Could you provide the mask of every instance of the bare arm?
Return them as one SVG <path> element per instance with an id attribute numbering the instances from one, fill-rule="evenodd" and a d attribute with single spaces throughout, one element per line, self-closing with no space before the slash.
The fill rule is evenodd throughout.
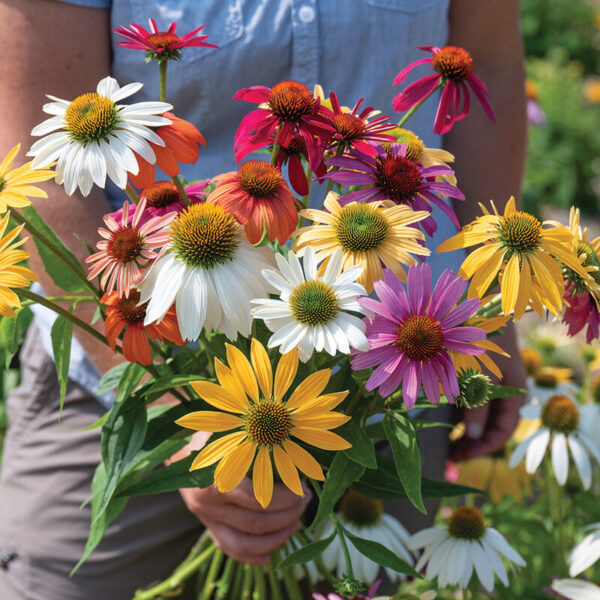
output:
<path id="1" fill-rule="evenodd" d="M 474 60 L 476 73 L 488 87 L 497 123 L 490 122 L 477 102 L 473 101 L 469 117 L 457 124 L 445 137 L 445 147 L 456 156 L 456 170 L 460 188 L 466 195 L 466 202 L 457 202 L 455 208 L 460 221 L 465 225 L 481 213 L 477 202 L 489 203 L 492 198 L 501 211 L 511 195 L 520 197 L 526 150 L 526 101 L 524 89 L 524 72 L 523 49 L 519 24 L 519 0 L 452 0 L 450 11 L 450 44 L 461 46 L 468 50 Z M 495 401 L 479 410 L 468 411 L 465 415 L 468 436 L 455 448 L 454 456 L 461 459 L 495 451 L 508 439 L 518 420 L 519 398 Z M 500 359 L 496 361 L 504 375 L 504 384 L 523 388 L 526 380 L 512 324 L 498 341 L 507 352 L 511 354 L 511 359 Z"/>

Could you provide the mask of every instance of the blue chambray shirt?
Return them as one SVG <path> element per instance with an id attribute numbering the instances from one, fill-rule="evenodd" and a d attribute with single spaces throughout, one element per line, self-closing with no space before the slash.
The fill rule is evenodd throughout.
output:
<path id="1" fill-rule="evenodd" d="M 231 99 L 238 89 L 255 85 L 271 86 L 283 79 L 299 80 L 311 89 L 319 82 L 327 93 L 335 90 L 341 103 L 350 106 L 363 96 L 366 105 L 371 105 L 397 120 L 391 101 L 400 88 L 392 88 L 392 81 L 402 67 L 427 55 L 416 46 L 445 44 L 448 36 L 448 0 L 60 0 L 69 3 L 97 8 L 110 8 L 112 28 L 136 23 L 146 27 L 149 16 L 155 19 L 160 30 L 177 21 L 179 34 L 183 34 L 203 23 L 210 40 L 221 48 L 184 48 L 182 60 L 170 62 L 168 69 L 167 101 L 173 104 L 175 113 L 199 127 L 208 142 L 195 165 L 182 165 L 182 175 L 189 180 L 203 179 L 236 168 L 232 146 L 236 128 L 243 117 L 257 106 L 247 102 L 235 102 Z M 158 69 L 154 63 L 144 63 L 144 51 L 122 48 L 116 45 L 117 36 L 113 35 L 112 74 L 121 85 L 134 81 L 144 82 L 144 88 L 129 101 L 158 100 Z M 432 131 L 437 103 L 431 98 L 407 124 L 429 147 L 440 147 L 441 141 Z M 95 394 L 99 377 L 75 339 L 70 374 L 71 378 Z M 432 250 L 457 231 L 449 219 L 434 207 L 438 230 L 427 244 Z M 446 268 L 458 269 L 462 257 L 457 253 L 433 255 L 429 259 L 435 278 Z M 51 322 L 47 315 L 37 315 L 47 349 L 52 356 L 49 334 Z M 122 205 L 125 195 L 114 187 L 106 189 L 111 203 L 116 208 Z M 323 195 L 314 185 L 311 205 L 320 207 Z M 429 72 L 426 66 L 416 70 L 404 85 Z M 100 400 L 108 406 L 112 398 L 106 396 Z"/>

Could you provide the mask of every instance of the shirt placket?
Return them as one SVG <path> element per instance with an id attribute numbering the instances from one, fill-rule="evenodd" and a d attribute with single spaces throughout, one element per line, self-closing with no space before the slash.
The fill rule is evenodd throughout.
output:
<path id="1" fill-rule="evenodd" d="M 318 11 L 317 0 L 292 0 L 293 51 L 292 56 L 292 79 L 303 83 L 311 89 L 319 81 L 318 62 L 319 51 L 318 20 Z"/>

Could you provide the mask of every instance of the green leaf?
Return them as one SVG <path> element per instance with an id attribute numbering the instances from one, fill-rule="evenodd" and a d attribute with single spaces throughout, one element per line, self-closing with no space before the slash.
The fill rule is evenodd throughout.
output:
<path id="1" fill-rule="evenodd" d="M 80 431 L 89 431 L 103 426 L 109 414 L 107 410 L 103 415 L 90 425 L 84 428 L 80 429 Z"/>
<path id="2" fill-rule="evenodd" d="M 32 236 L 40 256 L 44 264 L 45 269 L 57 286 L 66 291 L 72 293 L 87 291 L 84 281 L 74 273 L 71 269 L 66 266 L 64 262 L 35 237 Z M 75 256 L 45 222 L 33 206 L 23 207 L 22 212 L 26 220 L 34 226 L 40 233 L 63 253 L 80 272 L 84 280 L 87 274 Z"/>
<path id="3" fill-rule="evenodd" d="M 198 375 L 168 375 L 170 376 L 162 377 L 154 381 L 148 390 L 148 395 L 161 395 L 163 392 L 172 390 L 174 388 L 189 385 L 190 382 L 204 380 L 204 378 Z"/>
<path id="4" fill-rule="evenodd" d="M 527 390 L 522 389 L 508 386 L 500 385 L 492 385 L 490 391 L 489 397 L 494 399 L 499 398 L 509 398 L 520 395 L 527 394 Z"/>
<path id="5" fill-rule="evenodd" d="M 353 535 L 344 528 L 344 534 L 359 552 L 377 564 L 411 576 L 417 578 L 421 579 L 422 575 L 417 572 L 407 563 L 381 544 L 377 542 L 363 539 Z"/>
<path id="6" fill-rule="evenodd" d="M 60 315 L 56 319 L 51 330 L 51 336 L 52 346 L 58 379 L 60 387 L 60 405 L 59 414 L 61 416 L 68 383 L 69 370 L 72 338 L 73 334 L 73 322 Z"/>
<path id="7" fill-rule="evenodd" d="M 350 421 L 336 431 L 340 435 L 350 443 L 352 447 L 344 451 L 344 454 L 359 464 L 367 468 L 373 469 L 377 468 L 376 456 L 373 442 L 366 432 L 363 424 L 364 418 L 368 405 L 365 401 L 357 405 L 352 412 Z"/>
<path id="8" fill-rule="evenodd" d="M 332 535 L 325 539 L 312 542 L 294 551 L 289 554 L 279 562 L 276 568 L 281 569 L 293 566 L 300 564 L 304 564 L 315 559 L 323 553 L 325 549 L 329 546 L 335 537 L 335 532 Z"/>
<path id="9" fill-rule="evenodd" d="M 383 427 L 393 453 L 396 471 L 408 498 L 417 509 L 425 514 L 427 513 L 423 501 L 421 489 L 421 455 L 417 435 L 410 419 L 394 411 L 391 418 L 387 413 L 383 420 Z"/>
<path id="10" fill-rule="evenodd" d="M 4 351 L 5 367 L 8 368 L 14 356 L 17 352 L 23 340 L 25 333 L 31 322 L 33 317 L 33 313 L 27 306 L 17 311 L 17 317 L 0 317 L 0 339 Z"/>
<path id="11" fill-rule="evenodd" d="M 213 484 L 216 465 L 193 471 L 188 471 L 194 459 L 194 454 L 166 467 L 153 471 L 146 477 L 118 492 L 118 497 L 154 494 L 173 491 L 183 488 L 205 488 Z"/>
<path id="12" fill-rule="evenodd" d="M 128 364 L 126 361 L 117 365 L 102 375 L 96 393 L 99 397 L 115 389 L 118 385 L 124 371 Z"/>
<path id="13" fill-rule="evenodd" d="M 327 473 L 326 479 L 321 491 L 319 501 L 317 512 L 313 521 L 308 529 L 313 530 L 328 518 L 329 514 L 333 511 L 335 505 L 350 485 L 360 478 L 365 471 L 365 467 L 348 458 L 344 453 L 338 452 L 335 456 Z"/>

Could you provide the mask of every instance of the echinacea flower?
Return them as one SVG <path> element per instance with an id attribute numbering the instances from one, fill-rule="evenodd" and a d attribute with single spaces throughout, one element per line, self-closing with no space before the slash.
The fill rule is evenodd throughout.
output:
<path id="1" fill-rule="evenodd" d="M 136 151 L 135 156 L 140 171 L 129 173 L 129 178 L 133 186 L 140 188 L 148 187 L 155 183 L 157 167 L 170 177 L 178 175 L 180 171 L 179 163 L 193 164 L 197 161 L 199 154 L 199 145 L 205 146 L 206 142 L 200 131 L 192 124 L 178 117 L 172 113 L 166 112 L 162 116 L 171 122 L 155 131 L 159 141 L 151 140 L 150 145 L 156 157 L 156 161 L 150 161 L 143 155 Z"/>
<path id="2" fill-rule="evenodd" d="M 446 527 L 436 527 L 423 530 L 415 534 L 408 540 L 407 545 L 413 552 L 423 548 L 423 553 L 414 568 L 418 571 L 425 567 L 425 577 L 430 580 L 436 578 L 439 586 L 457 585 L 466 589 L 474 573 L 487 592 L 493 592 L 495 573 L 505 587 L 509 584 L 508 574 L 502 559 L 521 567 L 527 565 L 523 559 L 497 530 L 489 526 L 480 510 L 471 506 L 463 506 L 455 510 L 450 517 Z"/>
<path id="3" fill-rule="evenodd" d="M 380 581 L 375 581 L 369 588 L 366 594 L 359 593 L 356 597 L 355 595 L 351 600 L 375 600 L 372 596 L 376 593 L 380 583 Z M 346 600 L 339 595 L 335 593 L 329 593 L 326 597 L 319 593 L 314 593 L 312 597 L 315 600 Z"/>
<path id="4" fill-rule="evenodd" d="M 340 250 L 343 256 L 342 272 L 357 266 L 363 267 L 356 281 L 364 286 L 368 294 L 373 291 L 373 282 L 383 278 L 382 264 L 393 272 L 400 280 L 405 280 L 406 274 L 402 265 L 408 266 L 418 264 L 413 255 L 428 256 L 431 252 L 423 246 L 424 234 L 413 225 L 428 217 L 427 211 L 415 211 L 405 206 L 384 207 L 378 202 L 364 204 L 353 202 L 342 207 L 339 203 L 337 194 L 332 191 L 325 197 L 324 210 L 306 209 L 300 212 L 301 216 L 318 224 L 301 228 L 296 232 L 297 238 L 293 248 L 301 255 L 309 244 L 315 251 L 317 263 L 322 263 L 321 270 L 326 266 L 334 253 Z"/>
<path id="5" fill-rule="evenodd" d="M 302 158 L 308 162 L 309 158 L 304 140 L 301 136 L 296 136 L 286 145 L 280 145 L 275 164 L 281 171 L 286 164 L 288 168 L 288 176 L 291 186 L 298 195 L 306 197 L 309 193 L 309 185 L 304 167 L 302 163 Z M 314 173 L 319 177 L 326 173 L 326 168 L 321 158 L 316 164 L 311 165 L 309 161 L 309 166 Z M 275 134 L 273 134 L 273 143 L 275 139 Z"/>
<path id="6" fill-rule="evenodd" d="M 94 183 L 103 189 L 108 176 L 121 190 L 127 186 L 127 173 L 137 174 L 139 169 L 134 152 L 150 163 L 156 162 L 156 155 L 150 143 L 161 148 L 165 143 L 152 128 L 168 125 L 172 122 L 162 115 L 173 107 L 165 102 L 142 102 L 129 105 L 117 104 L 143 88 L 143 83 L 132 83 L 121 87 L 113 77 L 106 77 L 98 83 L 96 92 L 83 94 L 71 102 L 50 96 L 51 102 L 44 105 L 43 111 L 53 116 L 35 127 L 30 134 L 44 137 L 33 144 L 27 156 L 34 156 L 31 168 L 43 168 L 56 161 L 57 182 L 64 185 L 66 193 L 71 196 L 78 187 L 84 196 L 88 195 Z"/>
<path id="7" fill-rule="evenodd" d="M 600 589 L 597 585 L 587 581 L 572 579 L 558 579 L 552 582 L 552 590 L 558 593 L 559 597 L 568 600 L 600 600 Z"/>
<path id="8" fill-rule="evenodd" d="M 544 306 L 558 316 L 562 308 L 564 292 L 560 261 L 584 278 L 588 277 L 571 248 L 572 233 L 565 226 L 544 227 L 540 221 L 528 213 L 516 210 L 514 197 L 510 197 L 501 216 L 492 202 L 493 215 L 481 204 L 484 215 L 477 218 L 454 236 L 444 242 L 436 249 L 439 253 L 480 244 L 484 244 L 470 253 L 464 261 L 459 271 L 460 275 L 471 280 L 468 294 L 470 298 L 477 296 L 482 298 L 496 279 L 500 279 L 503 312 L 507 317 L 514 311 L 514 320 L 520 320 L 529 304 L 542 316 Z"/>
<path id="9" fill-rule="evenodd" d="M 158 256 L 156 250 L 161 249 L 168 240 L 168 226 L 175 216 L 175 212 L 151 219 L 143 224 L 139 224 L 145 208 L 145 200 L 140 200 L 130 222 L 129 213 L 132 208 L 128 201 L 124 201 L 120 224 L 110 214 L 103 217 L 106 228 L 99 228 L 98 232 L 104 239 L 97 243 L 98 252 L 86 258 L 86 262 L 91 264 L 88 275 L 88 281 L 103 273 L 99 284 L 108 294 L 116 288 L 118 297 L 128 297 L 132 286 L 138 283 L 141 277 L 141 268 Z"/>
<path id="10" fill-rule="evenodd" d="M 259 103 L 259 108 L 246 115 L 242 120 L 237 130 L 234 141 L 235 158 L 238 162 L 249 153 L 273 143 L 273 133 L 277 145 L 288 146 L 295 137 L 303 137 L 311 165 L 316 165 L 320 158 L 320 138 L 330 139 L 334 130 L 324 108 L 305 85 L 295 81 L 282 81 L 270 88 L 263 86 L 255 86 L 238 90 L 232 99 Z"/>
<path id="11" fill-rule="evenodd" d="M 162 216 L 172 212 L 178 213 L 185 209 L 186 205 L 180 195 L 176 185 L 171 182 L 165 181 L 159 181 L 148 187 L 141 190 L 139 195 L 140 199 L 145 201 L 146 205 L 141 222 L 142 223 L 152 218 Z M 184 189 L 190 204 L 194 204 L 198 202 L 204 202 L 208 195 L 204 190 L 209 184 L 209 180 L 206 180 L 188 185 Z"/>
<path id="12" fill-rule="evenodd" d="M 21 309 L 21 304 L 19 298 L 13 289 L 29 287 L 32 281 L 37 281 L 37 277 L 29 268 L 17 264 L 29 259 L 29 253 L 19 248 L 26 242 L 28 237 L 14 242 L 22 230 L 24 225 L 19 226 L 11 230 L 8 234 L 4 235 L 10 219 L 10 213 L 7 213 L 0 222 L 0 315 L 6 317 L 15 317 L 14 308 Z"/>
<path id="13" fill-rule="evenodd" d="M 297 469 L 307 476 L 321 481 L 325 479 L 321 467 L 311 454 L 290 438 L 296 438 L 305 443 L 324 450 L 337 451 L 349 448 L 350 444 L 338 435 L 330 431 L 346 422 L 350 417 L 332 410 L 346 398 L 347 391 L 321 395 L 330 378 L 331 369 L 316 371 L 303 380 L 284 401 L 298 370 L 298 356 L 295 350 L 281 356 L 277 365 L 274 377 L 271 363 L 264 346 L 253 337 L 249 361 L 241 351 L 226 343 L 228 367 L 215 358 L 215 368 L 218 384 L 205 381 L 192 382 L 192 386 L 201 398 L 219 410 L 193 412 L 177 420 L 180 426 L 200 431 L 221 432 L 236 430 L 210 443 L 197 454 L 189 470 L 201 469 L 218 462 L 213 479 L 219 491 L 225 493 L 237 487 L 252 465 L 252 476 L 255 497 L 265 509 L 270 503 L 273 491 L 273 462 L 281 480 L 292 492 L 300 496 L 304 494 Z"/>
<path id="14" fill-rule="evenodd" d="M 218 48 L 218 46 L 205 41 L 209 35 L 198 35 L 205 25 L 197 27 L 188 33 L 182 36 L 176 34 L 177 23 L 172 22 L 166 32 L 159 31 L 156 21 L 149 17 L 149 31 L 140 25 L 132 23 L 128 27 L 122 26 L 113 30 L 118 35 L 123 37 L 126 41 L 117 41 L 118 46 L 146 51 L 146 58 L 154 60 L 177 59 L 181 58 L 180 50 L 186 47 L 205 47 Z"/>
<path id="15" fill-rule="evenodd" d="M 393 516 L 385 513 L 383 503 L 379 500 L 367 498 L 349 489 L 340 500 L 337 516 L 344 528 L 357 537 L 379 543 L 391 551 L 402 560 L 411 566 L 414 564 L 414 557 L 406 547 L 406 543 L 410 535 L 404 526 Z M 364 556 L 349 543 L 348 548 L 354 575 L 358 580 L 370 582 L 376 579 L 381 568 L 379 564 Z M 338 577 L 342 577 L 346 570 L 341 543 L 336 536 L 322 554 L 323 563 L 327 570 L 336 573 Z M 331 536 L 335 530 L 332 521 L 328 520 L 319 531 L 318 538 L 325 539 Z M 405 578 L 396 571 L 386 567 L 384 572 L 393 584 Z"/>
<path id="16" fill-rule="evenodd" d="M 415 210 L 432 212 L 431 203 L 437 205 L 452 221 L 459 228 L 458 220 L 452 208 L 441 199 L 438 194 L 457 199 L 464 200 L 464 196 L 458 188 L 443 181 L 437 181 L 436 178 L 451 175 L 455 173 L 448 167 L 440 164 L 425 168 L 419 163 L 413 162 L 406 157 L 407 148 L 405 144 L 390 144 L 388 150 L 378 143 L 373 143 L 377 155 L 371 156 L 354 149 L 350 154 L 332 157 L 325 162 L 329 165 L 341 168 L 337 170 L 328 172 L 322 179 L 329 179 L 346 186 L 363 186 L 359 189 L 340 196 L 340 204 L 344 205 L 350 202 L 368 202 L 389 200 L 398 205 L 407 205 Z M 433 218 L 429 217 L 419 223 L 430 236 L 438 228 Z"/>
<path id="17" fill-rule="evenodd" d="M 128 297 L 119 297 L 117 293 L 104 294 L 100 301 L 106 308 L 106 315 L 104 326 L 106 339 L 114 352 L 117 340 L 123 331 L 122 348 L 124 358 L 131 362 L 137 362 L 143 365 L 150 365 L 152 361 L 152 355 L 149 340 L 156 339 L 161 342 L 165 339 L 179 345 L 185 344 L 179 331 L 174 310 L 170 310 L 160 322 L 144 326 L 143 322 L 145 317 L 146 309 L 146 304 L 139 304 L 140 295 L 138 289 L 132 289 Z"/>
<path id="18" fill-rule="evenodd" d="M 395 391 L 401 384 L 404 404 L 409 409 L 413 408 L 422 383 L 427 398 L 434 404 L 440 401 L 440 384 L 449 402 L 453 402 L 460 393 L 455 368 L 448 351 L 470 354 L 482 354 L 486 351 L 474 343 L 486 339 L 486 333 L 480 328 L 464 325 L 465 321 L 474 314 L 479 307 L 479 300 L 473 299 L 457 304 L 466 286 L 466 281 L 456 277 L 452 271 L 446 270 L 439 278 L 432 293 L 432 274 L 428 263 L 410 267 L 405 290 L 400 281 L 389 271 L 384 272 L 384 281 L 376 281 L 374 286 L 379 300 L 368 298 L 358 299 L 363 308 L 374 313 L 375 317 L 366 319 L 370 349 L 353 359 L 351 366 L 355 370 L 377 367 L 370 376 L 366 384 L 367 391 L 379 388 L 379 394 L 385 398 Z"/>
<path id="19" fill-rule="evenodd" d="M 246 234 L 251 244 L 259 243 L 263 235 L 263 225 L 266 230 L 269 241 L 276 240 L 283 246 L 298 224 L 297 201 L 292 194 L 279 169 L 265 161 L 252 160 L 242 164 L 237 170 L 217 176 L 213 180 L 217 182 L 217 186 L 206 201 L 222 206 L 244 225 Z"/>
<path id="20" fill-rule="evenodd" d="M 19 167 L 11 168 L 14 160 L 20 149 L 21 145 L 17 144 L 8 153 L 0 163 L 0 214 L 4 214 L 9 207 L 20 208 L 31 205 L 28 197 L 48 198 L 47 193 L 38 187 L 30 184 L 46 181 L 56 176 L 54 170 L 44 169 L 33 169 L 31 162 L 25 164 Z"/>
<path id="21" fill-rule="evenodd" d="M 484 111 L 491 121 L 496 121 L 488 100 L 489 94 L 485 85 L 473 72 L 474 61 L 465 49 L 454 46 L 437 47 L 433 46 L 420 46 L 419 49 L 430 52 L 433 56 L 416 61 L 399 72 L 392 85 L 401 84 L 415 67 L 422 64 L 429 64 L 436 73 L 422 78 L 411 84 L 393 98 L 393 108 L 398 112 L 403 112 L 420 103 L 438 87 L 443 87 L 434 123 L 433 130 L 435 134 L 445 134 L 451 129 L 455 122 L 466 117 L 470 107 L 470 89 L 478 99 Z"/>
<path id="22" fill-rule="evenodd" d="M 594 523 L 584 528 L 584 531 L 592 530 L 588 535 L 573 548 L 569 555 L 568 561 L 569 565 L 569 574 L 572 578 L 577 576 L 597 562 L 600 558 L 600 523 Z"/>
<path id="23" fill-rule="evenodd" d="M 280 273 L 269 269 L 261 271 L 264 277 L 279 293 L 279 299 L 260 298 L 252 300 L 252 313 L 255 318 L 263 319 L 270 331 L 274 332 L 268 343 L 268 348 L 279 347 L 282 355 L 297 347 L 301 362 L 307 362 L 314 352 L 325 351 L 333 356 L 339 351 L 349 355 L 351 348 L 364 351 L 369 347 L 365 332 L 365 323 L 351 312 L 363 314 L 363 309 L 357 301 L 358 297 L 367 293 L 361 284 L 356 283 L 360 266 L 339 274 L 343 256 L 339 250 L 332 257 L 323 275 L 318 277 L 316 259 L 313 249 L 309 246 L 304 256 L 303 267 L 294 252 L 289 252 L 287 259 L 280 254 L 275 254 Z"/>
<path id="24" fill-rule="evenodd" d="M 149 302 L 146 311 L 145 325 L 161 320 L 175 301 L 179 330 L 183 338 L 190 341 L 197 340 L 203 327 L 210 331 L 219 329 L 231 340 L 236 339 L 238 332 L 245 336 L 250 334 L 251 326 L 250 299 L 267 296 L 271 290 L 260 274 L 261 269 L 270 268 L 273 263 L 273 251 L 266 247 L 253 247 L 248 242 L 235 218 L 221 207 L 207 203 L 193 204 L 177 215 L 170 225 L 166 246 L 160 256 L 147 270 L 140 286 L 141 302 Z"/>
<path id="25" fill-rule="evenodd" d="M 509 463 L 512 469 L 524 459 L 527 472 L 531 474 L 535 473 L 546 455 L 547 449 L 551 447 L 551 459 L 556 481 L 562 486 L 566 485 L 569 468 L 569 450 L 584 488 L 590 489 L 592 481 L 592 467 L 589 459 L 590 455 L 600 464 L 600 448 L 584 427 L 585 422 L 594 422 L 597 418 L 598 406 L 590 404 L 580 406 L 572 399 L 566 395 L 556 394 L 548 399 L 544 404 L 528 404 L 521 408 L 521 417 L 528 419 L 541 419 L 541 428 L 516 446 Z"/>

